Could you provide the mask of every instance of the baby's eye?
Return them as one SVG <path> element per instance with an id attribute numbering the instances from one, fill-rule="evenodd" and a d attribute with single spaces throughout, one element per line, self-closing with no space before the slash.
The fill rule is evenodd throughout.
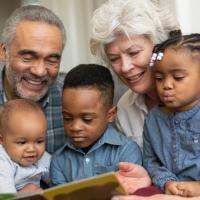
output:
<path id="1" fill-rule="evenodd" d="M 73 118 L 69 117 L 64 117 L 64 119 L 63 117 L 64 121 L 69 121 Z"/>
<path id="2" fill-rule="evenodd" d="M 44 140 L 38 140 L 37 143 L 40 144 L 44 143 L 46 141 Z"/>
<path id="3" fill-rule="evenodd" d="M 86 123 L 90 123 L 94 120 L 91 118 L 83 118 L 83 121 Z"/>
<path id="4" fill-rule="evenodd" d="M 16 143 L 20 145 L 22 145 L 26 144 L 26 141 L 17 141 Z"/>

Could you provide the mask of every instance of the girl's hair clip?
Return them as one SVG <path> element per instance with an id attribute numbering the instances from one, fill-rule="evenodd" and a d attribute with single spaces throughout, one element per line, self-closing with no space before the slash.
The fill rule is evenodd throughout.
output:
<path id="1" fill-rule="evenodd" d="M 151 58 L 149 66 L 152 67 L 153 67 L 157 57 L 157 53 L 153 53 Z"/>
<path id="2" fill-rule="evenodd" d="M 164 54 L 161 52 L 157 53 L 153 53 L 150 61 L 149 66 L 152 67 L 154 66 L 156 60 L 162 60 Z"/>
<path id="3" fill-rule="evenodd" d="M 157 58 L 157 60 L 160 60 L 158 61 L 162 60 L 164 54 L 161 52 L 159 52 Z"/>

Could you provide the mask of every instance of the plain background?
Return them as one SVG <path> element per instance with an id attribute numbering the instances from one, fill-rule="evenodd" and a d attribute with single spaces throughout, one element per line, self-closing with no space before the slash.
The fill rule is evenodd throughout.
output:
<path id="1" fill-rule="evenodd" d="M 0 0 L 0 31 L 1 31 L 5 21 L 9 15 L 13 10 L 21 5 L 32 4 L 40 4 L 47 7 L 52 10 L 63 20 L 65 27 L 67 31 L 67 44 L 63 54 L 61 66 L 61 71 L 67 72 L 68 70 L 81 63 L 86 63 L 97 62 L 94 57 L 90 54 L 89 45 L 90 25 L 90 21 L 92 13 L 96 8 L 102 4 L 106 0 Z M 162 6 L 169 6 L 170 12 L 174 12 L 180 22 L 183 33 L 200 32 L 200 22 L 199 24 L 200 16 L 199 10 L 200 6 L 200 0 L 152 0 Z"/>

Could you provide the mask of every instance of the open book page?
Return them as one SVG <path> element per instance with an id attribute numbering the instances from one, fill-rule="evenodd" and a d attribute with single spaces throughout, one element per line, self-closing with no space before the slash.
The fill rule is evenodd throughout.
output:
<path id="1" fill-rule="evenodd" d="M 120 184 L 114 172 L 111 172 L 104 174 L 72 182 L 53 187 L 45 190 L 41 193 L 31 193 L 21 194 L 21 195 L 17 193 L 15 197 L 8 198 L 5 200 L 9 199 L 9 200 L 13 199 L 26 200 L 95 200 L 110 200 L 113 195 L 122 194 L 126 194 L 125 190 L 124 189 Z"/>

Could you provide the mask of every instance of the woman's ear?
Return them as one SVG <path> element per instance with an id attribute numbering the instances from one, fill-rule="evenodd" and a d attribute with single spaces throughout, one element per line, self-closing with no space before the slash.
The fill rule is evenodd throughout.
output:
<path id="1" fill-rule="evenodd" d="M 5 44 L 1 43 L 0 44 L 0 58 L 2 62 L 6 62 L 6 48 Z"/>
<path id="2" fill-rule="evenodd" d="M 112 106 L 109 110 L 107 116 L 107 121 L 111 123 L 112 122 L 114 121 L 117 111 L 117 106 Z"/>

